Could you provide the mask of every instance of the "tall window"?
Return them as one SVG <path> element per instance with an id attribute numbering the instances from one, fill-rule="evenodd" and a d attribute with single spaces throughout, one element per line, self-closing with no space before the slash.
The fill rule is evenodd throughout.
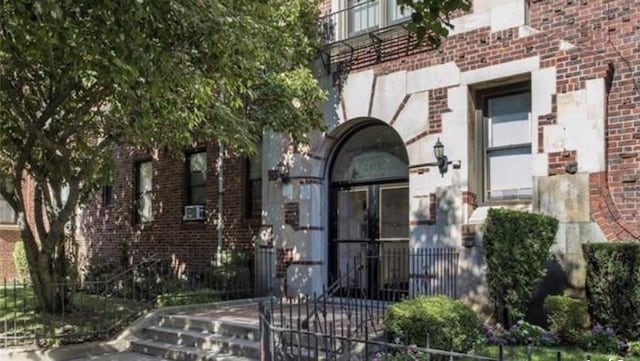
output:
<path id="1" fill-rule="evenodd" d="M 259 154 L 247 159 L 247 169 L 246 192 L 247 196 L 246 201 L 246 215 L 251 218 L 256 217 L 256 218 L 261 216 L 262 206 L 262 177 L 261 170 L 262 166 L 260 153 Z"/>
<path id="2" fill-rule="evenodd" d="M 136 165 L 137 209 L 137 219 L 138 223 L 149 223 L 153 221 L 152 204 L 152 161 L 146 161 L 138 162 Z"/>
<path id="3" fill-rule="evenodd" d="M 206 188 L 207 180 L 207 162 L 206 151 L 202 151 L 194 152 L 187 155 L 188 171 L 188 205 L 206 205 L 207 186 Z"/>
<path id="4" fill-rule="evenodd" d="M 484 169 L 484 201 L 521 200 L 529 200 L 532 196 L 532 158 L 530 113 L 531 109 L 531 95 L 528 84 L 521 87 L 487 95 L 483 97 L 483 107 L 482 111 L 483 145 L 482 149 Z"/>
<path id="5" fill-rule="evenodd" d="M 13 209 L 5 199 L 1 196 L 0 197 L 0 224 L 14 224 L 18 221 L 17 220 L 16 214 Z"/>

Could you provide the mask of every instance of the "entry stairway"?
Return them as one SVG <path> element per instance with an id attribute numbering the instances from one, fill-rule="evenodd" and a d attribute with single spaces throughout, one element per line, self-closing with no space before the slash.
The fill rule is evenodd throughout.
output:
<path id="1" fill-rule="evenodd" d="M 156 323 L 142 328 L 141 337 L 131 342 L 130 351 L 161 357 L 165 359 L 179 361 L 257 361 L 260 357 L 258 322 L 231 320 L 223 320 L 195 315 L 174 315 L 159 316 Z"/>

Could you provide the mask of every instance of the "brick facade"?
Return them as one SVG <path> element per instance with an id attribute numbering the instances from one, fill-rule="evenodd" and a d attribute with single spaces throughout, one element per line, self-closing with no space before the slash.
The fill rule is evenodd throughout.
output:
<path id="1" fill-rule="evenodd" d="M 216 167 L 219 150 L 214 142 L 206 145 L 207 161 L 207 200 L 205 221 L 183 221 L 183 207 L 188 203 L 188 173 L 184 155 L 148 154 L 121 148 L 116 151 L 112 189 L 113 199 L 110 205 L 104 206 L 99 193 L 87 206 L 82 217 L 81 232 L 84 239 L 85 260 L 94 266 L 120 261 L 123 249 L 128 248 L 129 262 L 134 262 L 141 257 L 155 255 L 172 258 L 184 267 L 197 267 L 209 265 L 215 256 L 218 243 L 217 221 L 218 215 L 218 176 Z M 246 161 L 244 157 L 226 156 L 224 163 L 224 231 L 224 248 L 252 251 L 252 240 L 260 225 L 260 219 L 247 218 L 245 193 Z M 153 221 L 143 226 L 135 223 L 135 194 L 136 190 L 135 171 L 136 161 L 152 159 L 153 177 Z"/>
<path id="2" fill-rule="evenodd" d="M 606 150 L 606 168 L 604 172 L 592 174 L 592 218 L 604 231 L 608 239 L 639 238 L 640 230 L 640 77 L 640 54 L 637 50 L 640 34 L 636 19 L 640 18 L 640 9 L 634 1 L 626 0 L 575 1 L 559 0 L 528 0 L 528 23 L 526 29 L 515 27 L 493 32 L 487 27 L 461 32 L 446 39 L 440 48 L 413 47 L 416 39 L 405 33 L 381 42 L 334 54 L 335 71 L 353 74 L 373 69 L 375 78 L 399 71 L 411 71 L 453 62 L 463 72 L 479 69 L 536 56 L 540 58 L 540 68 L 556 68 L 556 88 L 553 95 L 551 113 L 539 117 L 537 152 L 542 153 L 544 136 L 548 126 L 557 123 L 556 95 L 585 89 L 585 82 L 591 79 L 606 79 L 606 124 L 605 128 Z M 428 134 L 440 133 L 442 125 L 442 114 L 446 113 L 447 87 L 429 90 L 429 113 Z M 569 164 L 576 161 L 576 149 L 567 149 L 562 152 L 549 152 L 548 175 L 565 174 Z M 333 79 L 345 79 L 346 74 L 334 75 Z M 322 9 L 330 7 L 331 1 L 326 1 Z M 523 31 L 532 31 L 523 37 Z"/>

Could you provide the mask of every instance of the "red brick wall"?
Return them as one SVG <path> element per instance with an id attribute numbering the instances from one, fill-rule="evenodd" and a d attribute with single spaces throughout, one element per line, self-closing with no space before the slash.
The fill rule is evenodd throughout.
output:
<path id="1" fill-rule="evenodd" d="M 530 0 L 530 26 L 540 33 L 518 39 L 518 28 L 492 33 L 487 27 L 453 36 L 445 40 L 439 49 L 429 49 L 425 47 L 411 48 L 414 40 L 405 34 L 384 41 L 380 44 L 338 54 L 332 58 L 341 71 L 354 72 L 372 68 L 376 76 L 403 70 L 413 70 L 448 62 L 455 62 L 462 72 L 539 55 L 542 68 L 555 66 L 557 73 L 557 94 L 583 89 L 587 79 L 608 78 L 606 138 L 607 171 L 595 176 L 606 190 L 592 196 L 596 203 L 606 204 L 611 216 L 603 217 L 599 207 L 592 209 L 592 218 L 602 227 L 610 240 L 625 238 L 637 238 L 640 231 L 640 101 L 640 52 L 636 50 L 640 41 L 640 27 L 636 24 L 640 16 L 640 7 L 632 0 L 569 1 L 564 0 Z M 439 116 L 432 111 L 444 112 L 442 94 L 446 94 L 444 89 L 430 91 L 430 101 L 438 100 L 430 111 L 430 132 L 439 132 Z M 557 118 L 555 106 L 551 114 L 541 116 L 544 124 L 554 124 Z M 554 174 L 565 166 L 563 159 L 551 163 Z M 560 50 L 561 40 L 575 45 L 574 49 Z M 625 232 L 605 231 L 620 226 Z M 333 79 L 339 82 L 344 76 L 333 75 Z M 543 137 L 541 126 L 539 138 Z"/>
<path id="2" fill-rule="evenodd" d="M 154 218 L 152 223 L 143 227 L 134 223 L 135 215 L 134 199 L 135 195 L 135 163 L 140 160 L 149 159 L 149 155 L 122 148 L 117 150 L 115 160 L 115 178 L 113 186 L 113 203 L 109 206 L 103 206 L 100 191 L 90 203 L 84 212 L 81 229 L 86 239 L 87 258 L 94 265 L 120 261 L 121 242 L 128 242 L 130 246 L 130 254 L 136 259 L 154 254 L 175 259 L 188 267 L 208 265 L 214 257 L 218 242 L 216 223 L 218 206 L 218 176 L 216 166 L 218 151 L 215 144 L 207 144 L 207 220 L 203 222 L 187 222 L 182 220 L 183 208 L 187 203 L 187 170 L 183 156 L 173 157 L 167 154 L 160 154 L 152 160 L 153 172 L 153 206 Z M 245 162 L 242 157 L 226 157 L 224 164 L 225 193 L 224 198 L 224 248 L 236 248 L 251 249 L 252 239 L 260 224 L 260 219 L 246 219 L 245 214 Z"/>
<path id="3" fill-rule="evenodd" d="M 16 230 L 0 230 L 0 282 L 4 279 L 12 279 L 16 277 L 16 272 L 13 257 L 13 253 L 15 242 L 20 239 L 20 232 Z"/>

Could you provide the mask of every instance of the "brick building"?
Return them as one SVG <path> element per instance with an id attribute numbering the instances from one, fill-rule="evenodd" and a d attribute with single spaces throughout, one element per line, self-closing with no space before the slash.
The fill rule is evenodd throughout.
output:
<path id="1" fill-rule="evenodd" d="M 263 271 L 264 280 L 289 293 L 318 293 L 342 271 L 349 259 L 362 257 L 374 247 L 379 256 L 386 250 L 445 248 L 459 251 L 457 294 L 478 305 L 486 301 L 481 229 L 489 207 L 508 207 L 555 215 L 561 224 L 553 250 L 559 267 L 566 272 L 565 286 L 581 289 L 584 279 L 581 243 L 640 239 L 640 90 L 639 8 L 630 0 L 474 0 L 472 10 L 452 18 L 455 28 L 439 49 L 413 46 L 416 40 L 402 26 L 410 19 L 398 9 L 394 0 L 326 0 L 322 6 L 322 29 L 326 44 L 316 64 L 319 81 L 329 93 L 329 101 L 323 106 L 326 131 L 312 134 L 309 149 L 295 149 L 281 134 L 264 133 L 260 160 L 251 167 L 241 158 L 224 158 L 224 243 L 252 247 L 256 234 L 258 246 L 273 249 L 275 276 Z M 87 249 L 94 259 L 117 256 L 118 241 L 129 239 L 142 253 L 161 252 L 194 263 L 209 261 L 217 246 L 216 218 L 218 197 L 215 145 L 206 145 L 206 192 L 196 190 L 204 183 L 192 180 L 191 151 L 178 158 L 138 156 L 119 149 L 112 192 L 88 208 L 83 215 Z M 367 288 L 383 288 L 391 272 L 379 257 L 376 265 L 370 264 Z M 185 221 L 185 206 L 206 204 L 206 221 Z M 398 265 L 405 285 L 425 271 L 405 262 Z M 133 199 L 151 199 L 149 210 L 140 213 Z M 192 193 L 205 194 L 196 203 Z M 152 181 L 140 177 L 150 171 Z"/>
<path id="2" fill-rule="evenodd" d="M 13 255 L 14 253 L 15 243 L 21 239 L 21 233 L 17 222 L 18 220 L 17 215 L 5 199 L 0 196 L 0 281 L 5 280 L 21 279 L 27 276 L 19 274 L 16 269 Z M 32 200 L 34 183 L 29 178 L 25 177 L 23 181 L 23 191 L 27 196 Z M 27 217 L 33 217 L 33 210 L 30 208 L 26 208 Z"/>
<path id="3" fill-rule="evenodd" d="M 358 1 L 326 0 L 323 6 L 322 30 L 327 43 L 317 64 L 318 77 L 331 96 L 324 108 L 326 132 L 314 134 L 309 150 L 292 153 L 284 138 L 274 133 L 264 137 L 264 174 L 282 161 L 289 165 L 289 183 L 272 178 L 265 183 L 262 243 L 277 250 L 280 273 L 277 282 L 289 292 L 320 292 L 322 285 L 335 279 L 350 258 L 362 257 L 374 247 L 380 256 L 387 249 L 453 248 L 459 252 L 457 294 L 479 305 L 485 301 L 484 266 L 480 228 L 490 207 L 508 207 L 555 215 L 561 224 L 553 250 L 558 267 L 566 272 L 565 286 L 580 289 L 585 281 L 580 243 L 640 239 L 640 165 L 639 74 L 640 11 L 634 1 L 512 0 L 474 0 L 472 10 L 452 18 L 455 28 L 439 49 L 412 46 L 415 40 L 402 26 L 410 19 L 400 12 L 393 0 Z M 368 288 L 383 288 L 389 275 L 381 257 L 369 270 Z M 405 262 L 405 284 L 425 272 Z M 450 162 L 440 169 L 433 149 L 436 143 Z"/>
<path id="4" fill-rule="evenodd" d="M 180 267 L 201 267 L 210 265 L 216 254 L 221 239 L 220 248 L 251 252 L 253 248 L 252 240 L 260 225 L 261 179 L 254 174 L 259 162 L 224 153 L 223 179 L 224 196 L 219 190 L 220 181 L 218 168 L 219 150 L 216 142 L 186 150 L 181 154 L 167 154 L 159 152 L 142 152 L 123 147 L 115 151 L 115 156 L 112 183 L 103 187 L 83 210 L 79 222 L 79 254 L 84 264 L 96 267 L 134 262 L 152 255 L 173 259 Z M 224 208 L 220 233 L 218 211 L 220 206 Z M 244 192 L 253 186 L 254 192 Z M 224 204 L 217 203 L 221 197 Z"/>

